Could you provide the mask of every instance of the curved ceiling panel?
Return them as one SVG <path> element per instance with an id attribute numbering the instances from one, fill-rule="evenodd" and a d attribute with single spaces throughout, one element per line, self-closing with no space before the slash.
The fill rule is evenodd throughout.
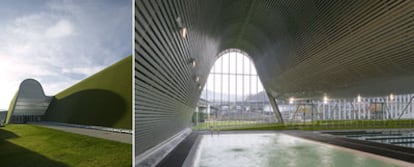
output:
<path id="1" fill-rule="evenodd" d="M 220 12 L 219 17 L 213 25 L 219 33 L 215 34 L 222 39 L 219 49 L 238 48 L 243 50 L 253 57 L 263 83 L 269 92 L 276 96 L 282 95 L 289 96 L 319 96 L 325 92 L 334 96 L 356 96 L 356 94 L 377 95 L 405 91 L 414 91 L 414 87 L 400 82 L 413 82 L 412 77 L 414 73 L 414 27 L 414 1 L 407 0 L 393 1 L 282 1 L 275 0 L 259 1 L 252 0 L 233 1 L 215 1 Z M 379 86 L 375 86 L 378 90 L 371 90 L 371 86 L 379 82 Z"/>

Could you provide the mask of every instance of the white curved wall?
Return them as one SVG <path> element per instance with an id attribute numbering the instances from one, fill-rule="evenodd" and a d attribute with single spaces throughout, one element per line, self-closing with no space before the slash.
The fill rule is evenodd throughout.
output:
<path id="1" fill-rule="evenodd" d="M 43 115 L 46 111 L 49 105 L 53 98 L 45 95 L 43 90 L 39 82 L 33 79 L 25 79 L 20 85 L 15 103 L 13 104 L 14 106 L 12 109 L 12 116 L 22 116 L 24 115 L 39 116 Z"/>

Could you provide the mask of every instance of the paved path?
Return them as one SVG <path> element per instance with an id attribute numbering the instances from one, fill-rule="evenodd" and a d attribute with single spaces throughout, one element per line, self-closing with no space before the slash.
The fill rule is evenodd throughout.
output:
<path id="1" fill-rule="evenodd" d="M 102 130 L 99 130 L 86 128 L 67 126 L 54 124 L 39 122 L 33 122 L 29 124 L 31 124 L 54 129 L 63 131 L 73 133 L 90 136 L 109 140 L 125 143 L 132 144 L 132 134 L 113 132 L 106 131 Z"/>

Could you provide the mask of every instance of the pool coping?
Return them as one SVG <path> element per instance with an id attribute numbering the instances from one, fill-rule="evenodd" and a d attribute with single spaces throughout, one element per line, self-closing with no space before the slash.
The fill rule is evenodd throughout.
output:
<path id="1" fill-rule="evenodd" d="M 382 156 L 385 157 L 403 161 L 411 163 L 414 163 L 414 149 L 412 148 L 405 147 L 394 145 L 381 143 L 362 140 L 348 138 L 340 136 L 337 136 L 329 134 L 324 134 L 319 131 L 289 131 L 291 132 L 286 132 L 286 134 L 310 140 L 324 143 L 342 147 L 360 151 Z M 327 131 L 322 131 L 325 132 Z"/>
<path id="2" fill-rule="evenodd" d="M 199 160 L 199 156 L 201 152 L 200 151 L 200 143 L 202 139 L 202 135 L 199 134 L 195 140 L 194 144 L 192 145 L 191 149 L 185 159 L 183 165 L 182 163 L 182 167 L 194 167 L 197 163 Z"/>
<path id="3" fill-rule="evenodd" d="M 194 147 L 195 146 L 197 146 L 195 142 L 199 137 L 199 133 L 197 132 L 191 132 L 189 135 L 178 144 L 159 162 L 158 162 L 156 166 L 159 167 L 176 167 L 183 166 L 184 163 L 189 154 Z"/>
<path id="4" fill-rule="evenodd" d="M 189 128 L 183 130 L 175 135 L 167 139 L 150 149 L 141 154 L 136 156 L 135 158 L 135 162 L 134 166 L 144 166 L 149 167 L 158 166 L 166 157 L 170 155 L 173 150 L 177 149 L 178 146 L 192 134 L 192 130 Z"/>

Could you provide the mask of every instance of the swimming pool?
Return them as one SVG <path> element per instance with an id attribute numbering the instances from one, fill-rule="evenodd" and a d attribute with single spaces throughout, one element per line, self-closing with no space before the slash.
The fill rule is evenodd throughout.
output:
<path id="1" fill-rule="evenodd" d="M 347 131 L 329 132 L 325 132 L 323 133 L 339 136 L 355 139 L 364 140 L 374 142 L 396 145 L 406 147 L 414 148 L 414 132 L 411 130 L 367 130 L 363 131 Z"/>
<path id="2" fill-rule="evenodd" d="M 406 166 L 407 163 L 370 154 L 354 151 L 303 139 L 280 133 L 270 133 L 250 134 L 243 133 L 239 134 L 202 135 L 201 137 L 190 166 L 203 167 L 215 167 L 219 166 L 232 167 L 252 167 L 261 166 L 265 167 L 282 166 L 291 167 L 330 166 L 341 167 L 358 166 L 371 167 Z"/>

